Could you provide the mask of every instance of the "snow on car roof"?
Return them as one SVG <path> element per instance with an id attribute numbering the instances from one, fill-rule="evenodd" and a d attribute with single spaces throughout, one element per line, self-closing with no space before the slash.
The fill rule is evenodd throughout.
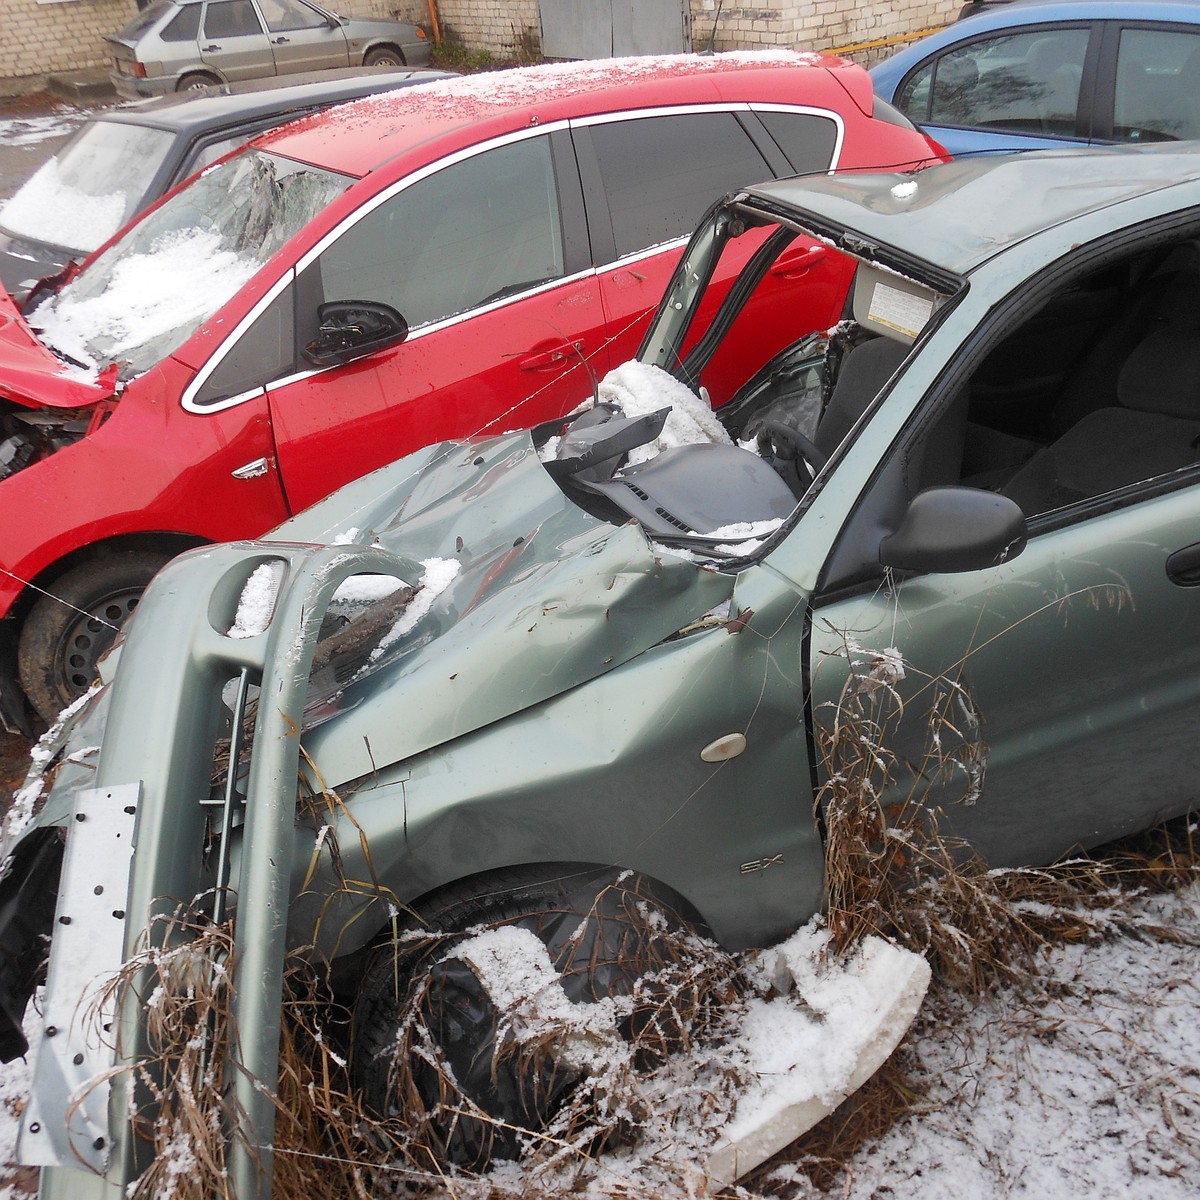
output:
<path id="1" fill-rule="evenodd" d="M 696 104 L 749 98 L 749 73 L 775 72 L 775 85 L 758 74 L 753 83 L 753 99 L 783 103 L 848 103 L 847 92 L 869 112 L 870 83 L 865 71 L 853 63 L 821 54 L 780 49 L 726 53 L 648 56 L 537 65 L 435 81 L 400 93 L 365 98 L 293 124 L 286 131 L 263 136 L 259 143 L 280 154 L 359 177 L 421 144 L 440 139 L 462 130 L 461 145 L 471 144 L 497 133 L 577 116 L 675 104 Z M 841 88 L 830 79 L 828 69 L 846 73 Z M 800 78 L 781 68 L 809 69 L 800 87 Z M 862 96 L 853 83 L 861 75 Z"/>

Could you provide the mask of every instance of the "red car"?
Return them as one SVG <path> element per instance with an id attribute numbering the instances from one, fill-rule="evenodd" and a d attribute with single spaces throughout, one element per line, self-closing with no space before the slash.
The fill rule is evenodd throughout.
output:
<path id="1" fill-rule="evenodd" d="M 740 185 L 799 172 L 918 166 L 941 156 L 940 149 L 874 96 L 865 70 L 837 59 L 781 52 L 619 60 L 530 68 L 451 80 L 342 106 L 266 135 L 190 180 L 128 227 L 50 295 L 33 293 L 22 312 L 0 301 L 0 625 L 10 727 L 21 691 L 46 720 L 90 685 L 98 659 L 160 565 L 187 546 L 260 534 L 345 483 L 433 440 L 527 426 L 572 410 L 608 369 L 633 356 L 686 237 L 710 202 Z M 728 398 L 728 387 L 798 334 L 833 324 L 840 313 L 852 265 L 820 242 L 802 241 L 776 270 L 775 297 L 744 320 L 735 364 L 711 366 L 704 380 L 715 404 Z"/>

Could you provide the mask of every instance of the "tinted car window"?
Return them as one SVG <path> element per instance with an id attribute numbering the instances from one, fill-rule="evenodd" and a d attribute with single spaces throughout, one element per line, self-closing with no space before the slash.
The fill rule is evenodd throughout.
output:
<path id="1" fill-rule="evenodd" d="M 1074 135 L 1080 86 L 1089 37 L 1088 29 L 1041 29 L 982 39 L 946 53 L 911 76 L 899 93 L 899 106 L 911 119 L 942 124 L 1013 130 L 1020 133 Z"/>
<path id="2" fill-rule="evenodd" d="M 555 179 L 549 141 L 540 137 L 492 149 L 440 171 L 403 190 L 365 216 L 321 256 L 320 267 L 325 300 L 381 300 L 398 309 L 412 327 L 422 326 L 563 275 L 563 244 Z"/>
<path id="3" fill-rule="evenodd" d="M 121 28 L 118 36 L 124 39 L 131 39 L 149 29 L 175 6 L 167 0 L 156 0 Z M 199 5 L 195 5 L 198 20 Z"/>
<path id="4" fill-rule="evenodd" d="M 1132 141 L 1149 140 L 1192 139 L 1200 137 L 1200 34 L 1176 30 L 1123 29 L 1120 36 L 1115 87 L 1113 137 Z"/>
<path id="5" fill-rule="evenodd" d="M 256 12 L 249 0 L 222 0 L 214 4 L 211 0 L 206 9 L 204 24 L 205 36 L 215 38 L 243 36 L 262 33 L 262 28 Z"/>
<path id="6" fill-rule="evenodd" d="M 833 120 L 810 114 L 758 111 L 761 121 L 797 173 L 825 171 L 830 167 L 837 139 L 837 127 Z"/>
<path id="7" fill-rule="evenodd" d="M 195 395 L 194 402 L 198 406 L 210 405 L 263 385 L 288 373 L 294 367 L 294 289 L 289 286 L 270 304 L 224 357 Z"/>
<path id="8" fill-rule="evenodd" d="M 704 113 L 642 118 L 592 126 L 591 134 L 606 189 L 618 254 L 623 255 L 689 235 L 713 200 L 735 187 L 761 181 L 773 173 L 732 113 Z"/>
<path id="9" fill-rule="evenodd" d="M 198 36 L 201 9 L 199 5 L 192 5 L 179 10 L 176 16 L 164 26 L 159 35 L 164 42 L 182 42 L 195 41 Z"/>

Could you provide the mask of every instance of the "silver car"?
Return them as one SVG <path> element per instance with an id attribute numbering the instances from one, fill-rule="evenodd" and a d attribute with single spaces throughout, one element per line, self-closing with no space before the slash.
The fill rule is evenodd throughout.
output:
<path id="1" fill-rule="evenodd" d="M 305 0 L 155 0 L 132 21 L 107 39 L 114 65 L 109 75 L 119 95 L 129 98 L 155 96 L 214 84 L 348 66 L 426 66 L 432 59 L 432 47 L 423 30 L 408 22 L 346 19 Z"/>

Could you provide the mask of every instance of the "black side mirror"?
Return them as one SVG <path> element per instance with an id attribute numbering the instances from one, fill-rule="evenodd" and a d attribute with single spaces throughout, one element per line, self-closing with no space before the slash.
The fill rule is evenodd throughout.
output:
<path id="1" fill-rule="evenodd" d="M 316 337 L 304 347 L 304 358 L 319 367 L 342 365 L 360 359 L 377 351 L 400 343 L 407 337 L 408 326 L 401 314 L 391 306 L 378 301 L 332 301 L 318 307 L 319 326 Z"/>
<path id="2" fill-rule="evenodd" d="M 961 486 L 927 488 L 912 499 L 897 530 L 880 542 L 879 559 L 882 566 L 921 572 L 963 572 L 995 566 L 1019 554 L 1027 542 L 1027 523 L 1023 512 L 1011 499 L 994 493 Z"/>

